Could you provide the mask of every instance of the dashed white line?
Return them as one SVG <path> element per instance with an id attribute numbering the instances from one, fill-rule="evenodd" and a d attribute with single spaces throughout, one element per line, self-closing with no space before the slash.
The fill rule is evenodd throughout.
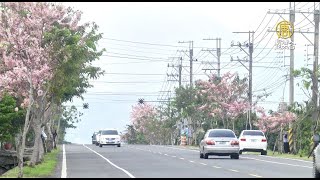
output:
<path id="1" fill-rule="evenodd" d="M 218 166 L 213 166 L 211 167 L 218 168 L 222 168 Z"/>
<path id="2" fill-rule="evenodd" d="M 108 159 L 103 156 L 90 148 L 83 144 L 83 146 L 90 150 L 104 159 L 113 166 L 117 168 L 118 169 L 119 169 L 128 175 L 129 177 L 134 178 L 135 178 L 133 175 L 126 170 L 122 168 L 121 168 L 114 164 Z"/>
<path id="3" fill-rule="evenodd" d="M 173 157 L 177 157 L 175 156 L 170 156 Z"/>
<path id="4" fill-rule="evenodd" d="M 257 177 L 261 178 L 263 177 L 255 174 L 248 174 L 255 177 Z"/>
<path id="5" fill-rule="evenodd" d="M 207 165 L 208 164 L 203 163 L 199 163 L 203 165 Z"/>
<path id="6" fill-rule="evenodd" d="M 195 162 L 190 160 L 189 162 L 193 163 Z"/>
<path id="7" fill-rule="evenodd" d="M 67 172 L 66 159 L 65 144 L 63 144 L 63 152 L 62 167 L 61 174 L 61 178 L 66 178 L 67 176 Z"/>
<path id="8" fill-rule="evenodd" d="M 184 158 L 180 158 L 178 159 L 184 160 Z"/>
<path id="9" fill-rule="evenodd" d="M 237 170 L 231 169 L 227 169 L 234 172 L 240 172 Z"/>
<path id="10" fill-rule="evenodd" d="M 168 154 L 163 154 L 166 156 L 168 156 Z"/>
<path id="11" fill-rule="evenodd" d="M 159 152 L 157 153 L 161 154 L 163 153 Z"/>

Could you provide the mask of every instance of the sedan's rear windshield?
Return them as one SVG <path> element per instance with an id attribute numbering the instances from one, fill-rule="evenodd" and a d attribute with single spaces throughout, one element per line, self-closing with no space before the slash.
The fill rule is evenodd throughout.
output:
<path id="1" fill-rule="evenodd" d="M 243 135 L 258 136 L 264 136 L 264 134 L 260 131 L 245 131 L 244 130 Z"/>
<path id="2" fill-rule="evenodd" d="M 209 137 L 235 137 L 235 135 L 232 131 L 218 130 L 213 130 L 215 131 L 212 131 L 209 133 Z"/>
<path id="3" fill-rule="evenodd" d="M 118 135 L 118 132 L 115 130 L 105 130 L 100 133 L 103 135 Z"/>

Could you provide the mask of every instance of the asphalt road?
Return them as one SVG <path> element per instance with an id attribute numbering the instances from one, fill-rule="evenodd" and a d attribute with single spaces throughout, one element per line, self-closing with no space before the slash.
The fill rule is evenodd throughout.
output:
<path id="1" fill-rule="evenodd" d="M 97 146 L 89 144 L 85 145 L 79 144 L 66 144 L 64 154 L 61 158 L 61 165 L 56 176 L 60 177 L 75 178 L 128 178 L 132 177 L 139 178 L 206 178 L 214 177 L 220 178 L 312 178 L 312 162 L 308 161 L 287 159 L 256 155 L 248 155 L 244 154 L 240 155 L 240 159 L 232 159 L 228 156 L 209 156 L 209 159 L 199 159 L 199 150 L 188 149 L 177 146 L 130 145 L 124 145 L 120 147 L 112 146 L 105 146 L 101 148 Z"/>

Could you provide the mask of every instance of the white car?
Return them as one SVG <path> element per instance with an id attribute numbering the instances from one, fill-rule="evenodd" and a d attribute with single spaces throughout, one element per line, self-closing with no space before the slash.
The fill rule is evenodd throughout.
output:
<path id="1" fill-rule="evenodd" d="M 99 146 L 99 143 L 101 131 L 100 129 L 96 135 L 96 140 L 95 145 L 98 146 Z"/>
<path id="2" fill-rule="evenodd" d="M 206 133 L 203 139 L 200 143 L 199 147 L 200 153 L 200 158 L 208 159 L 209 154 L 210 155 L 225 156 L 230 156 L 232 160 L 233 159 L 239 159 L 239 143 L 237 138 L 235 134 L 232 130 L 228 129 L 209 129 Z"/>
<path id="3" fill-rule="evenodd" d="M 267 155 L 267 140 L 264 134 L 261 130 L 243 130 L 240 135 L 239 138 L 239 145 L 240 149 L 239 154 L 243 154 L 241 153 L 245 151 L 250 152 L 261 152 L 261 155 Z"/>
<path id="4" fill-rule="evenodd" d="M 99 147 L 103 147 L 103 145 L 117 145 L 119 148 L 121 145 L 121 139 L 119 134 L 117 130 L 115 129 L 103 129 L 105 130 L 101 130 L 99 131 L 99 135 L 98 139 L 99 137 L 98 143 L 99 141 Z"/>

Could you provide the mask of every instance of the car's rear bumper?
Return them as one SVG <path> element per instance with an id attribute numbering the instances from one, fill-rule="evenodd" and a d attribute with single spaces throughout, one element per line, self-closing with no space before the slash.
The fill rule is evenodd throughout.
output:
<path id="1" fill-rule="evenodd" d="M 240 148 L 241 151 L 248 151 L 257 152 L 262 150 L 266 151 L 267 149 L 267 144 L 262 144 L 264 145 L 258 145 L 254 146 L 250 145 L 252 146 L 246 145 L 241 145 Z"/>
<path id="2" fill-rule="evenodd" d="M 239 152 L 239 147 L 237 146 L 233 146 L 235 147 L 204 147 L 204 152 L 211 155 L 223 155 L 238 154 Z"/>
<path id="3" fill-rule="evenodd" d="M 122 143 L 118 141 L 117 141 L 113 142 L 100 142 L 101 145 L 118 145 Z"/>

